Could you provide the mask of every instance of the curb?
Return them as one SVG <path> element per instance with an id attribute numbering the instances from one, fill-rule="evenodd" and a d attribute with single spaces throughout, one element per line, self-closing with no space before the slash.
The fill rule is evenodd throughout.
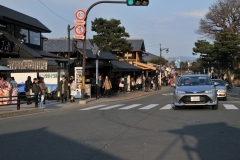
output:
<path id="1" fill-rule="evenodd" d="M 44 111 L 43 109 L 35 108 L 33 109 L 20 110 L 14 111 L 9 111 L 1 113 L 0 114 L 0 118 L 14 117 L 17 116 L 29 114 L 38 113 L 44 112 Z"/>
<path id="2" fill-rule="evenodd" d="M 170 88 L 165 88 L 163 89 L 162 89 L 158 91 L 154 91 L 146 93 L 146 92 L 141 93 L 138 95 L 130 97 L 131 96 L 128 97 L 116 99 L 110 99 L 103 102 L 96 102 L 98 101 L 90 103 L 90 104 L 98 104 L 108 102 L 120 101 L 124 100 L 135 99 L 140 98 L 144 96 L 150 96 L 156 93 L 158 93 L 172 89 Z M 88 101 L 86 104 L 87 106 L 89 103 Z"/>

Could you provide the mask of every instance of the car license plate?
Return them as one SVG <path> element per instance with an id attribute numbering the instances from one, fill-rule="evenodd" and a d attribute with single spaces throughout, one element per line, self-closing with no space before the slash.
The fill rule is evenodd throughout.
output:
<path id="1" fill-rule="evenodd" d="M 193 96 L 192 98 L 191 96 L 191 101 L 200 101 L 200 97 L 198 96 Z"/>

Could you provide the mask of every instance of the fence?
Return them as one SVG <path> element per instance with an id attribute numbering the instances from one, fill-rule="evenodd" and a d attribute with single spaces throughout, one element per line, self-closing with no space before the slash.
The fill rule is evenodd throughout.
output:
<path id="1" fill-rule="evenodd" d="M 0 107 L 3 106 L 13 105 L 17 105 L 17 110 L 20 110 L 20 105 L 26 103 L 26 96 L 24 95 L 20 95 L 16 96 L 0 96 Z M 34 100 L 35 104 L 35 108 L 38 108 L 39 98 L 39 96 L 37 95 L 28 95 L 28 97 L 32 97 L 28 99 L 30 100 Z M 15 98 L 14 100 L 11 98 L 16 97 L 17 97 L 17 100 Z M 18 102 L 16 103 L 12 103 L 13 101 L 17 101 Z"/>

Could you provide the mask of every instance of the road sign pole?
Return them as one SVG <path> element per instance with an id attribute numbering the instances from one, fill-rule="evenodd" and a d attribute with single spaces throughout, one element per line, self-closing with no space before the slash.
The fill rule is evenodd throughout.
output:
<path id="1" fill-rule="evenodd" d="M 86 13 L 85 24 L 85 29 L 87 28 L 87 18 L 88 14 L 93 7 L 99 4 L 104 3 L 111 3 L 122 4 L 126 4 L 126 1 L 100 1 L 98 2 L 97 2 L 91 5 L 88 9 Z M 85 71 L 86 55 L 86 37 L 87 31 L 85 30 L 85 33 L 83 41 L 83 60 L 82 65 L 83 67 L 82 76 L 85 77 Z M 84 97 L 85 93 L 85 89 L 84 87 L 81 91 L 81 94 L 82 96 L 81 97 L 83 101 L 86 98 Z"/>

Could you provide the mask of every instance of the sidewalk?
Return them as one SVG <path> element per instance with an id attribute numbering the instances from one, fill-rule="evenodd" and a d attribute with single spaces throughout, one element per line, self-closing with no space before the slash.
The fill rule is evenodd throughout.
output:
<path id="1" fill-rule="evenodd" d="M 62 103 L 60 101 L 52 100 L 46 100 L 45 109 L 35 108 L 35 103 L 30 104 L 32 105 L 28 105 L 25 103 L 20 105 L 20 110 L 17 110 L 17 105 L 0 106 L 0 118 L 10 117 L 28 114 L 39 113 L 43 112 L 52 111 L 60 109 L 67 109 L 73 107 L 84 107 L 90 105 L 104 103 L 119 101 L 124 100 L 132 99 L 150 95 L 164 91 L 171 89 L 171 87 L 169 86 L 162 86 L 161 90 L 156 91 L 152 90 L 149 92 L 140 91 L 136 91 L 124 93 L 117 93 L 113 95 L 112 95 L 108 98 L 104 98 L 96 99 L 96 97 L 85 99 L 86 100 L 86 104 L 79 104 L 80 99 L 76 99 L 75 102 L 71 103 L 69 101 Z"/>
<path id="2" fill-rule="evenodd" d="M 237 100 L 240 100 L 240 87 L 237 87 L 233 86 L 233 88 L 228 90 L 228 95 L 232 95 L 230 96 Z"/>

